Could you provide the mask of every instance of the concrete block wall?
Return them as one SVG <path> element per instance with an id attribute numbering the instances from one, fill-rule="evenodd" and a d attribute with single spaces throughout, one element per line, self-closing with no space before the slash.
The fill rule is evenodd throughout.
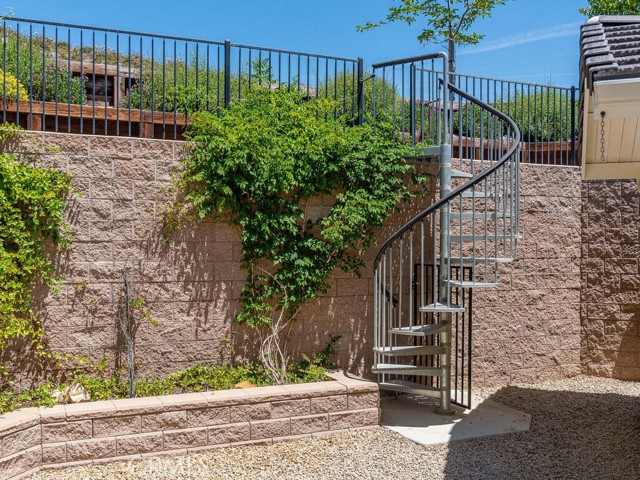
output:
<path id="1" fill-rule="evenodd" d="M 240 292 L 246 277 L 240 266 L 240 238 L 238 230 L 226 224 L 206 221 L 182 225 L 177 232 L 169 234 L 164 223 L 164 212 L 171 206 L 174 190 L 171 183 L 184 157 L 184 142 L 49 133 L 32 134 L 4 147 L 22 156 L 41 149 L 42 144 L 57 148 L 58 153 L 41 155 L 44 161 L 70 173 L 82 196 L 72 198 L 67 217 L 75 235 L 72 249 L 57 257 L 58 273 L 63 279 L 59 295 L 48 289 L 35 292 L 36 308 L 44 323 L 45 337 L 54 351 L 69 354 L 82 354 L 95 361 L 109 359 L 114 367 L 126 366 L 125 348 L 118 320 L 123 299 L 123 280 L 126 275 L 131 282 L 133 297 L 144 299 L 158 325 L 141 324 L 137 336 L 136 356 L 142 367 L 141 374 L 163 375 L 202 362 L 216 364 L 254 358 L 258 350 L 254 333 L 234 323 Z M 360 279 L 337 271 L 329 280 L 330 290 L 303 309 L 290 336 L 291 352 L 296 355 L 322 350 L 331 335 L 342 335 L 338 362 L 356 373 L 365 373 L 372 360 L 373 259 L 377 249 L 372 248 L 365 259 L 368 265 Z M 390 219 L 379 234 L 384 239 L 431 202 L 435 184 L 432 180 L 425 195 L 418 196 Z M 39 372 L 32 368 L 34 358 L 25 356 L 20 347 L 4 353 L 18 375 L 28 379 Z M 332 207 L 332 198 L 315 198 L 307 208 L 320 213 Z M 435 173 L 433 167 L 425 166 L 425 171 Z"/>
<path id="2" fill-rule="evenodd" d="M 215 448 L 300 439 L 313 436 L 326 435 L 353 429 L 376 427 L 379 423 L 379 392 L 376 384 L 335 374 L 335 381 L 306 384 L 162 396 L 27 409 L 0 416 L 0 480 L 14 479 L 34 473 L 43 468 L 70 466 L 117 460 L 132 460 L 165 453 L 180 454 Z"/>
<path id="3" fill-rule="evenodd" d="M 505 385 L 518 382 L 530 383 L 573 376 L 581 373 L 580 348 L 580 305 L 581 211 L 580 172 L 579 168 L 522 164 L 520 168 L 521 180 L 521 210 L 520 227 L 521 239 L 518 244 L 518 257 L 512 264 L 500 264 L 499 289 L 473 289 L 474 351 L 474 385 Z"/>
<path id="4" fill-rule="evenodd" d="M 185 144 L 181 142 L 47 133 L 5 147 L 20 154 L 33 151 L 35 139 L 58 148 L 60 153 L 44 155 L 44 159 L 70 172 L 83 196 L 73 200 L 67 213 L 76 238 L 72 248 L 56 260 L 64 282 L 58 296 L 45 289 L 35 295 L 48 342 L 56 352 L 83 354 L 96 361 L 108 358 L 115 367 L 126 364 L 118 320 L 125 274 L 132 280 L 135 297 L 144 298 L 159 325 L 142 325 L 137 336 L 137 355 L 146 373 L 163 374 L 202 362 L 217 364 L 255 357 L 257 350 L 253 333 L 233 323 L 245 275 L 240 266 L 240 233 L 228 225 L 207 221 L 185 226 L 168 237 L 162 216 L 172 199 L 171 177 L 178 171 Z M 590 263 L 584 244 L 601 244 L 585 237 L 585 203 L 591 200 L 582 187 L 579 168 L 521 165 L 521 255 L 513 264 L 501 266 L 500 289 L 474 291 L 474 386 L 486 386 L 560 378 L 598 369 L 587 367 L 585 335 L 593 342 L 598 332 L 585 327 L 585 284 Z M 366 254 L 367 267 L 360 279 L 337 272 L 330 278 L 330 291 L 305 307 L 288 338 L 294 355 L 322 349 L 329 335 L 341 334 L 339 363 L 354 373 L 368 374 L 372 361 L 373 321 L 373 260 L 378 249 L 374 247 Z M 606 243 L 619 243 L 611 237 L 630 229 L 631 235 L 617 269 L 637 267 L 637 255 L 633 258 L 634 238 L 629 206 L 620 204 L 617 224 L 607 225 Z M 437 185 L 433 179 L 426 193 L 393 215 L 378 235 L 381 241 L 432 201 Z M 625 288 L 626 332 L 638 323 L 628 288 L 636 279 L 626 270 L 617 277 Z M 14 370 L 26 378 L 34 374 L 28 358 L 16 351 L 2 353 L 13 361 Z M 617 336 L 622 324 L 594 322 L 604 332 Z M 331 198 L 317 198 L 310 207 L 320 212 L 331 207 Z M 637 197 L 629 197 L 629 185 L 616 190 L 637 207 Z M 608 361 L 614 353 L 598 353 L 591 364 Z M 606 348 L 590 348 L 590 352 L 613 352 L 617 347 L 615 341 Z M 612 222 L 607 216 L 595 214 L 588 222 Z M 635 348 L 631 334 L 626 333 L 624 349 Z M 637 360 L 637 354 L 624 357 L 626 364 Z M 617 205 L 613 191 L 608 205 Z M 613 368 L 599 372 L 614 375 Z M 433 166 L 424 169 L 435 174 Z"/>
<path id="5" fill-rule="evenodd" d="M 634 181 L 590 181 L 582 183 L 582 275 L 581 279 L 582 361 L 585 373 L 631 380 L 640 380 L 640 191 Z"/>

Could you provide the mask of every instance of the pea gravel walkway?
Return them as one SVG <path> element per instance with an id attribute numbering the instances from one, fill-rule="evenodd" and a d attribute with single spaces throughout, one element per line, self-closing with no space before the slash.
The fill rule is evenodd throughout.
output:
<path id="1" fill-rule="evenodd" d="M 132 463 L 122 462 L 39 473 L 31 480 L 148 479 L 184 480 L 189 479 L 423 479 L 623 479 L 640 478 L 640 382 L 626 382 L 590 377 L 577 378 L 532 386 L 514 386 L 498 390 L 492 397 L 497 401 L 533 415 L 530 432 L 423 447 L 412 443 L 386 429 L 356 431 L 336 436 L 262 446 L 215 450 L 199 454 L 149 459 Z"/>

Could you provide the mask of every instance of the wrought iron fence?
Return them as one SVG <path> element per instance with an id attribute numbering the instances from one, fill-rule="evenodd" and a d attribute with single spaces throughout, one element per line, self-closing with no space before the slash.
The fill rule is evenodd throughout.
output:
<path id="1" fill-rule="evenodd" d="M 522 133 L 522 161 L 526 163 L 538 163 L 550 165 L 577 165 L 578 93 L 576 87 L 563 87 L 521 82 L 462 74 L 456 74 L 453 80 L 457 87 L 488 104 L 510 117 L 515 121 Z M 453 107 L 452 132 L 454 136 L 454 144 L 461 128 L 479 127 L 481 123 L 479 117 L 470 115 L 471 106 L 463 102 Z M 465 151 L 462 145 L 462 154 L 473 155 L 470 150 Z"/>
<path id="2" fill-rule="evenodd" d="M 372 72 L 365 72 L 363 60 L 221 42 L 5 17 L 1 26 L 0 93 L 2 97 L 2 121 L 15 123 L 32 130 L 181 139 L 194 111 L 205 110 L 218 113 L 256 87 L 295 90 L 305 98 L 330 98 L 336 102 L 335 116 L 344 115 L 352 124 L 367 121 L 388 125 L 405 141 L 411 140 L 414 144 L 438 144 L 444 106 L 433 99 L 442 79 L 432 61 L 377 64 Z M 455 85 L 513 118 L 523 132 L 522 157 L 523 162 L 563 165 L 576 165 L 577 89 L 511 81 L 456 73 L 452 80 Z M 455 155 L 475 155 L 459 132 L 481 124 L 481 119 L 472 116 L 473 107 L 464 102 L 453 103 L 449 120 Z"/>
<path id="3" fill-rule="evenodd" d="M 460 74 L 455 74 L 451 81 L 459 88 L 515 120 L 522 133 L 521 162 L 551 165 L 577 165 L 577 134 L 578 118 L 577 91 L 575 87 L 562 87 L 521 82 Z M 374 76 L 365 75 L 364 100 L 364 119 L 373 118 L 375 122 L 390 125 L 392 131 L 405 141 L 417 146 L 441 143 L 444 106 L 437 96 L 439 86 L 442 81 L 442 72 L 434 68 L 431 60 L 405 63 L 391 62 L 374 65 Z M 450 99 L 450 131 L 454 158 L 487 159 L 491 157 L 491 145 L 477 145 L 477 139 L 484 136 L 480 129 L 496 128 L 481 110 L 463 99 Z M 491 134 L 496 138 L 507 135 L 506 131 L 496 131 Z"/>
<path id="4" fill-rule="evenodd" d="M 336 100 L 335 116 L 346 115 L 355 123 L 358 117 L 358 94 L 362 71 L 362 60 L 221 42 L 6 17 L 2 22 L 1 42 L 2 121 L 15 123 L 32 130 L 181 139 L 193 112 L 200 110 L 218 112 L 256 87 L 295 90 L 305 97 L 324 97 Z"/>

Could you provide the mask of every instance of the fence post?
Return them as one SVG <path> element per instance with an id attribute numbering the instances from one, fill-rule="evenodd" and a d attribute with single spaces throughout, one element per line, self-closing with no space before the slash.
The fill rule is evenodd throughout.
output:
<path id="1" fill-rule="evenodd" d="M 576 164 L 576 133 L 575 129 L 576 127 L 575 123 L 576 101 L 576 87 L 572 85 L 571 90 L 571 141 L 572 161 L 572 165 L 575 166 Z"/>
<path id="2" fill-rule="evenodd" d="M 410 68 L 410 93 L 409 91 L 410 99 L 410 104 L 409 108 L 410 112 L 409 129 L 411 137 L 412 146 L 416 147 L 415 146 L 416 142 L 415 136 L 416 138 L 416 87 L 415 83 L 416 79 L 416 68 L 415 63 L 411 63 Z"/>
<path id="3" fill-rule="evenodd" d="M 358 110 L 358 125 L 363 125 L 364 95 L 363 89 L 364 85 L 364 63 L 362 57 L 358 57 L 358 90 L 357 94 Z"/>
<path id="4" fill-rule="evenodd" d="M 224 62 L 225 66 L 224 68 L 225 72 L 224 95 L 224 102 L 225 108 L 228 108 L 231 100 L 231 44 L 230 40 L 225 40 L 224 45 Z"/>

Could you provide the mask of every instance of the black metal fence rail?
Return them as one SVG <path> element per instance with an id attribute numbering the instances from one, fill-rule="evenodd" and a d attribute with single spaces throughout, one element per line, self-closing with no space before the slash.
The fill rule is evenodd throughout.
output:
<path id="1" fill-rule="evenodd" d="M 335 116 L 347 115 L 353 122 L 357 121 L 359 108 L 358 93 L 363 72 L 362 60 L 222 42 L 6 17 L 2 22 L 1 42 L 2 121 L 15 123 L 32 130 L 181 139 L 193 112 L 200 110 L 219 112 L 233 101 L 244 98 L 255 87 L 295 90 L 304 96 L 330 98 L 336 101 Z"/>
<path id="2" fill-rule="evenodd" d="M 490 105 L 515 120 L 522 133 L 522 161 L 528 163 L 540 163 L 550 165 L 577 165 L 578 93 L 576 87 L 564 87 L 512 81 L 508 80 L 461 74 L 456 73 L 453 81 L 459 88 Z M 476 118 L 470 118 L 467 104 L 454 105 L 452 128 L 454 135 L 458 134 L 458 127 L 464 124 L 479 123 Z"/>
<path id="3" fill-rule="evenodd" d="M 366 121 L 389 125 L 400 139 L 418 144 L 438 144 L 442 137 L 444 104 L 435 100 L 442 78 L 432 60 L 375 64 L 373 71 L 365 72 L 363 60 L 223 42 L 6 17 L 2 22 L 0 36 L 0 93 L 2 97 L 2 120 L 33 130 L 171 139 L 182 139 L 193 113 L 203 109 L 217 114 L 256 87 L 297 91 L 305 98 L 329 98 L 335 101 L 335 117 L 343 115 L 354 124 Z M 456 73 L 452 80 L 455 85 L 515 119 L 523 134 L 522 161 L 552 165 L 577 165 L 577 88 L 535 84 Z M 449 125 L 455 155 L 482 158 L 481 146 L 470 147 L 470 142 L 459 134 L 483 123 L 481 119 L 472 117 L 473 106 L 453 103 Z"/>

